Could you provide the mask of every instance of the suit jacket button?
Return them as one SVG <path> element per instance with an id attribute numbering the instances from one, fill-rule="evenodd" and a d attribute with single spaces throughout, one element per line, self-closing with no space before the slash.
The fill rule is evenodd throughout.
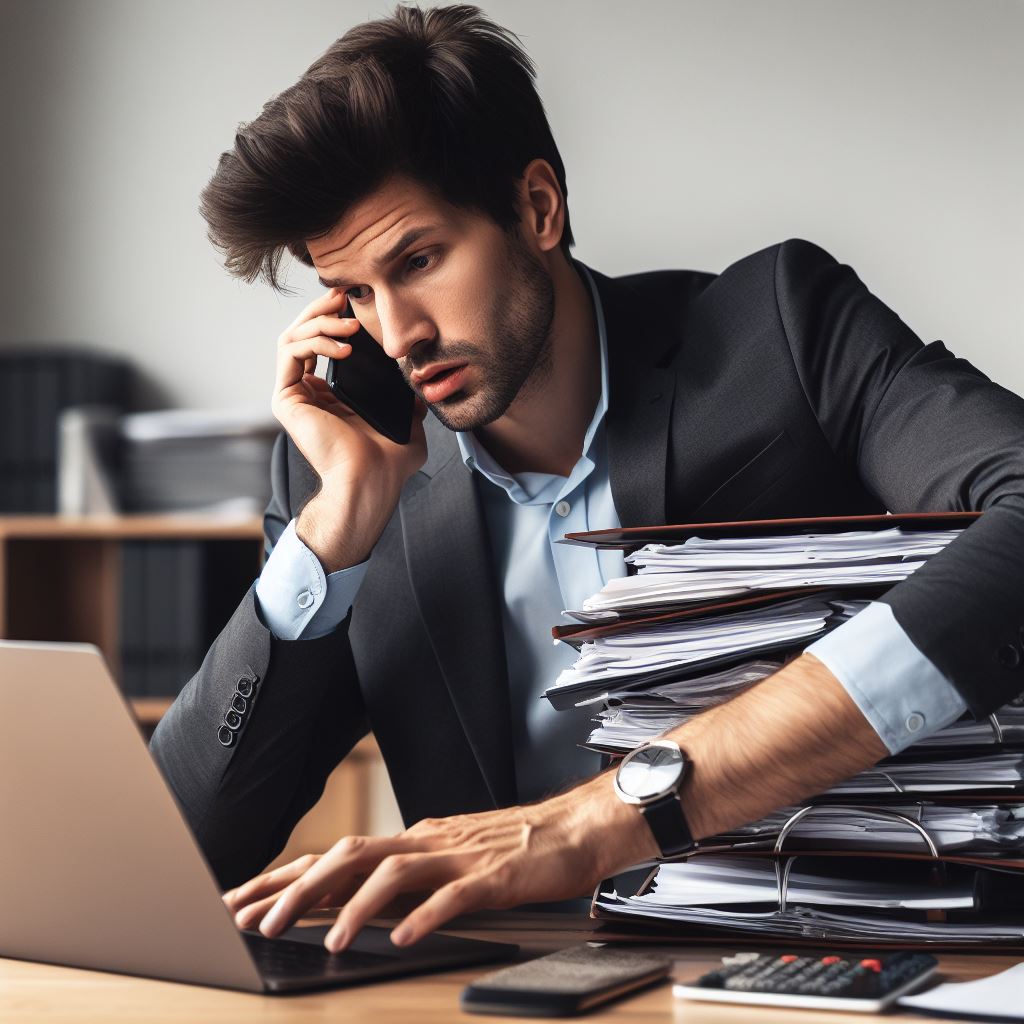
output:
<path id="1" fill-rule="evenodd" d="M 235 738 L 235 733 L 225 725 L 220 727 L 218 734 L 218 739 L 221 744 L 226 747 L 229 747 L 233 745 Z"/>
<path id="2" fill-rule="evenodd" d="M 1021 663 L 1021 651 L 1019 647 L 1013 644 L 1007 644 L 998 649 L 997 653 L 998 659 L 1001 666 L 1007 669 L 1015 669 L 1019 667 Z"/>
<path id="3" fill-rule="evenodd" d="M 236 686 L 236 692 L 245 698 L 251 697 L 256 684 L 257 679 L 247 676 L 243 676 L 238 679 Z"/>
<path id="4" fill-rule="evenodd" d="M 248 707 L 248 703 L 244 696 L 237 693 L 233 696 L 231 703 L 231 709 L 241 715 L 245 714 Z"/>
<path id="5" fill-rule="evenodd" d="M 230 710 L 224 715 L 224 723 L 230 730 L 235 731 L 239 729 L 242 723 L 242 717 L 236 711 Z"/>

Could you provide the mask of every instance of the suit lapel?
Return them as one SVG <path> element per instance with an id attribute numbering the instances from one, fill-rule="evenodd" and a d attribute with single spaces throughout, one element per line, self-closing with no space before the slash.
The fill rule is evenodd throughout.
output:
<path id="1" fill-rule="evenodd" d="M 482 506 L 472 472 L 462 463 L 454 435 L 429 418 L 430 457 L 423 470 L 428 482 L 402 497 L 401 510 L 407 557 L 418 606 L 456 709 L 496 806 L 504 806 L 517 800 L 508 681 L 500 603 L 501 583 L 495 576 Z M 676 374 L 660 364 L 675 340 L 661 318 L 652 314 L 651 295 L 640 295 L 628 282 L 613 280 L 589 268 L 599 292 L 606 325 L 609 363 L 609 404 L 606 422 L 610 480 L 615 506 L 623 527 L 664 523 L 669 428 Z"/>
<path id="2" fill-rule="evenodd" d="M 501 582 L 495 578 L 483 511 L 472 473 L 461 461 L 454 435 L 441 427 L 431 430 L 431 457 L 423 472 L 431 474 L 429 482 L 402 498 L 401 513 L 407 558 L 417 604 L 455 707 L 496 807 L 515 803 L 516 793 L 507 670 L 499 598 Z"/>
<path id="3" fill-rule="evenodd" d="M 666 478 L 668 463 L 668 434 L 675 389 L 675 373 L 658 364 L 658 357 L 672 346 L 666 330 L 652 319 L 648 297 L 637 295 L 629 284 L 590 270 L 600 295 L 605 320 L 609 366 L 609 404 L 606 419 L 610 483 L 616 510 L 623 528 L 664 523 L 666 514 Z"/>

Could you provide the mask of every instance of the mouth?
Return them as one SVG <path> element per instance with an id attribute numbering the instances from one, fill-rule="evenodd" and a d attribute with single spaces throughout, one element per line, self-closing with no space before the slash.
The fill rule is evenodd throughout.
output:
<path id="1" fill-rule="evenodd" d="M 447 374 L 465 365 L 465 363 L 451 362 L 431 364 L 422 370 L 413 372 L 410 377 L 411 383 L 418 387 L 422 386 L 430 382 L 436 382 L 440 380 Z"/>
<path id="2" fill-rule="evenodd" d="M 465 362 L 456 364 L 436 364 L 412 375 L 412 382 L 420 391 L 427 403 L 439 402 L 449 397 L 463 385 L 468 366 Z"/>

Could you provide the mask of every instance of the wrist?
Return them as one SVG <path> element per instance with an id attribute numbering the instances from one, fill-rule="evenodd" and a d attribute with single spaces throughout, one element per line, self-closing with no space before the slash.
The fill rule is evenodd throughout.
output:
<path id="1" fill-rule="evenodd" d="M 566 809 L 567 826 L 573 834 L 584 836 L 589 860 L 593 865 L 598 881 L 636 864 L 657 859 L 660 851 L 648 826 L 637 807 L 624 803 L 614 792 L 614 768 L 602 773 L 567 795 L 578 795 Z"/>
<path id="2" fill-rule="evenodd" d="M 372 549 L 372 544 L 367 544 L 361 539 L 359 530 L 340 510 L 347 508 L 344 500 L 322 489 L 302 509 L 295 521 L 295 534 L 317 558 L 326 574 L 348 568 L 365 561 Z"/>

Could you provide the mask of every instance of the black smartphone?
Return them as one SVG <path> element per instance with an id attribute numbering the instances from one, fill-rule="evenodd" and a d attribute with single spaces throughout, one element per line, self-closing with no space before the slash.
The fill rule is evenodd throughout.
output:
<path id="1" fill-rule="evenodd" d="M 477 1013 L 525 1016 L 574 1016 L 588 1011 L 638 990 L 655 984 L 668 977 L 671 965 L 667 959 L 642 952 L 615 948 L 583 946 L 563 950 L 488 974 L 467 986 L 462 992 L 460 1004 L 464 1011 Z"/>
<path id="2" fill-rule="evenodd" d="M 380 433 L 398 444 L 409 444 L 414 414 L 415 395 L 404 379 L 396 361 L 388 356 L 370 334 L 361 326 L 354 335 L 339 339 L 350 343 L 353 351 L 345 358 L 328 360 L 326 380 L 334 395 Z M 339 317 L 351 317 L 348 299 Z"/>

